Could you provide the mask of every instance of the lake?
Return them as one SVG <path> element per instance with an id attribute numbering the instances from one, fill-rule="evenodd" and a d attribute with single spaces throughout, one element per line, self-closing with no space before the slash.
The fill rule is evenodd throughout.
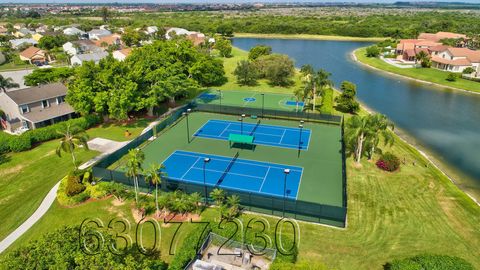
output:
<path id="1" fill-rule="evenodd" d="M 358 99 L 370 108 L 386 115 L 394 122 L 396 126 L 407 132 L 419 144 L 435 154 L 435 158 L 471 177 L 473 181 L 461 181 L 464 188 L 478 194 L 480 190 L 480 95 L 438 88 L 424 84 L 388 75 L 362 66 L 351 59 L 350 53 L 357 48 L 370 45 L 369 43 L 359 42 L 304 40 L 241 38 L 236 38 L 233 42 L 234 46 L 247 50 L 258 44 L 264 44 L 272 47 L 274 52 L 288 55 L 294 59 L 297 67 L 306 64 L 310 64 L 316 68 L 322 68 L 332 73 L 332 79 L 337 87 L 345 80 L 351 81 L 357 85 L 357 91 Z"/>

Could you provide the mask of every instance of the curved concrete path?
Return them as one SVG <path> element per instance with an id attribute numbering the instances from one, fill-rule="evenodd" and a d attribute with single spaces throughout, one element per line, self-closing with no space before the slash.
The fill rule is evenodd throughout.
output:
<path id="1" fill-rule="evenodd" d="M 45 214 L 56 199 L 56 195 L 60 182 L 58 182 L 49 192 L 35 212 L 22 224 L 14 231 L 8 235 L 5 239 L 0 242 L 0 254 L 6 249 L 16 240 L 21 236 L 29 229 Z"/>

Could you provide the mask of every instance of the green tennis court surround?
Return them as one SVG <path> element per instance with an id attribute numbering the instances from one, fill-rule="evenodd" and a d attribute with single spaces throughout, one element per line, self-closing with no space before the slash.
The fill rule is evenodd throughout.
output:
<path id="1" fill-rule="evenodd" d="M 204 195 L 202 178 L 203 159 L 197 157 L 205 155 L 212 159 L 206 166 L 206 181 L 213 181 L 221 175 L 225 174 L 224 187 L 228 194 L 240 195 L 241 203 L 248 210 L 274 215 L 282 215 L 284 202 L 287 217 L 328 224 L 341 227 L 345 225 L 346 211 L 345 177 L 343 160 L 342 129 L 340 122 L 331 122 L 337 124 L 321 124 L 314 118 L 321 118 L 321 115 L 311 116 L 312 121 L 305 118 L 303 139 L 307 142 L 307 129 L 309 133 L 308 149 L 304 148 L 298 156 L 298 148 L 286 148 L 273 145 L 257 144 L 254 152 L 247 149 L 228 147 L 227 140 L 220 140 L 204 137 L 194 136 L 190 133 L 191 138 L 187 141 L 187 120 L 180 115 L 186 108 L 175 112 L 157 127 L 158 137 L 152 141 L 147 140 L 154 134 L 150 131 L 100 162 L 94 168 L 95 176 L 128 184 L 132 182 L 124 174 L 124 157 L 130 148 L 141 147 L 145 155 L 144 167 L 151 163 L 169 161 L 170 167 L 174 167 L 166 170 L 172 175 L 162 182 L 161 188 L 168 191 L 179 189 L 189 192 L 199 192 Z M 238 114 L 223 114 L 197 111 L 206 107 L 191 105 L 192 111 L 189 115 L 189 131 L 197 131 L 211 120 L 220 121 L 238 122 Z M 289 120 L 263 118 L 258 128 L 259 134 L 263 125 L 267 127 L 284 127 L 289 130 L 298 128 L 300 119 L 294 116 L 306 114 L 282 111 L 289 114 Z M 284 183 L 283 168 L 303 168 L 300 175 L 292 175 L 290 180 L 298 182 L 298 188 L 294 189 L 287 184 L 291 196 L 296 190 L 296 197 L 289 196 L 285 202 L 281 196 Z M 239 188 L 235 189 L 229 187 L 238 187 L 236 181 L 241 178 L 256 180 L 248 186 L 253 186 L 261 183 L 256 192 Z M 255 142 L 255 135 L 237 133 L 238 136 L 230 136 L 227 138 L 240 142 Z M 170 162 L 172 153 L 182 153 L 182 157 L 187 157 L 192 164 Z M 257 125 L 259 120 L 246 117 L 243 120 L 244 127 Z M 238 159 L 231 169 L 223 170 L 228 161 L 238 153 Z M 247 174 L 243 168 L 245 162 L 252 168 L 256 166 L 263 169 L 252 170 Z M 145 191 L 149 188 L 142 179 L 138 181 Z M 175 166 L 188 166 L 177 171 Z M 214 187 L 211 185 L 207 187 L 209 193 Z M 254 113 L 245 110 L 247 116 Z M 268 171 L 269 166 L 277 169 Z M 249 175 L 242 178 L 238 175 Z M 229 107 L 222 104 L 223 109 Z M 246 127 L 245 132 L 250 131 Z M 279 110 L 274 112 L 280 114 Z"/>

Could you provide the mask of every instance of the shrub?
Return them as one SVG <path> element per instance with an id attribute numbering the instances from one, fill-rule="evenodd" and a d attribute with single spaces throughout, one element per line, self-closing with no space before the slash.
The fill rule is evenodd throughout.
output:
<path id="1" fill-rule="evenodd" d="M 96 185 L 86 184 L 86 188 L 85 192 L 88 193 L 91 198 L 99 199 L 104 197 L 113 193 L 116 187 L 116 183 L 112 182 L 98 182 Z M 85 175 L 89 173 L 88 171 Z"/>
<path id="2" fill-rule="evenodd" d="M 384 268 L 387 270 L 473 270 L 474 268 L 470 263 L 463 259 L 458 257 L 443 255 L 420 255 L 413 257 L 399 260 L 395 260 L 391 263 L 387 263 Z"/>
<path id="3" fill-rule="evenodd" d="M 400 161 L 398 157 L 386 151 L 376 163 L 377 167 L 386 171 L 388 171 L 392 172 L 398 169 L 400 165 Z"/>
<path id="4" fill-rule="evenodd" d="M 59 188 L 57 192 L 57 199 L 60 204 L 66 206 L 72 206 L 80 203 L 90 198 L 90 194 L 86 192 L 82 192 L 76 195 L 72 196 L 67 195 L 66 190 L 66 188 L 68 184 L 69 176 L 66 176 L 61 182 Z"/>
<path id="5" fill-rule="evenodd" d="M 10 151 L 17 152 L 25 151 L 31 148 L 31 139 L 28 133 L 24 133 L 24 134 L 14 137 L 9 140 L 9 147 Z"/>
<path id="6" fill-rule="evenodd" d="M 380 50 L 377 46 L 373 45 L 374 46 L 367 47 L 366 52 L 366 56 L 369 57 L 378 57 L 380 54 Z"/>
<path id="7" fill-rule="evenodd" d="M 9 152 L 10 150 L 10 140 L 15 137 L 14 136 L 7 133 L 3 132 L 0 131 L 0 154 Z"/>
<path id="8" fill-rule="evenodd" d="M 65 193 L 66 195 L 71 197 L 78 194 L 82 192 L 86 189 L 86 186 L 81 183 L 79 177 L 74 175 L 68 175 L 67 178 L 67 182 L 65 188 Z"/>
<path id="9" fill-rule="evenodd" d="M 464 74 L 470 74 L 476 71 L 475 70 L 475 69 L 471 67 L 469 67 L 465 68 L 462 72 Z"/>
<path id="10" fill-rule="evenodd" d="M 456 81 L 457 79 L 457 75 L 454 73 L 449 73 L 447 76 L 446 80 L 452 82 Z"/>

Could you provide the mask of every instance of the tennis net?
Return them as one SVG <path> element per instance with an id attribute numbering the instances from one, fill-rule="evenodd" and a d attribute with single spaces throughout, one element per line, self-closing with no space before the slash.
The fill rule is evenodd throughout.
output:
<path id="1" fill-rule="evenodd" d="M 256 124 L 254 128 L 252 130 L 249 135 L 252 136 L 253 135 L 260 124 L 261 122 L 261 120 L 259 119 Z"/>
<path id="2" fill-rule="evenodd" d="M 225 170 L 219 179 L 216 184 L 216 186 L 219 186 L 223 181 L 226 176 L 234 164 L 237 159 L 239 155 L 239 154 L 238 150 L 237 152 L 230 162 Z"/>

